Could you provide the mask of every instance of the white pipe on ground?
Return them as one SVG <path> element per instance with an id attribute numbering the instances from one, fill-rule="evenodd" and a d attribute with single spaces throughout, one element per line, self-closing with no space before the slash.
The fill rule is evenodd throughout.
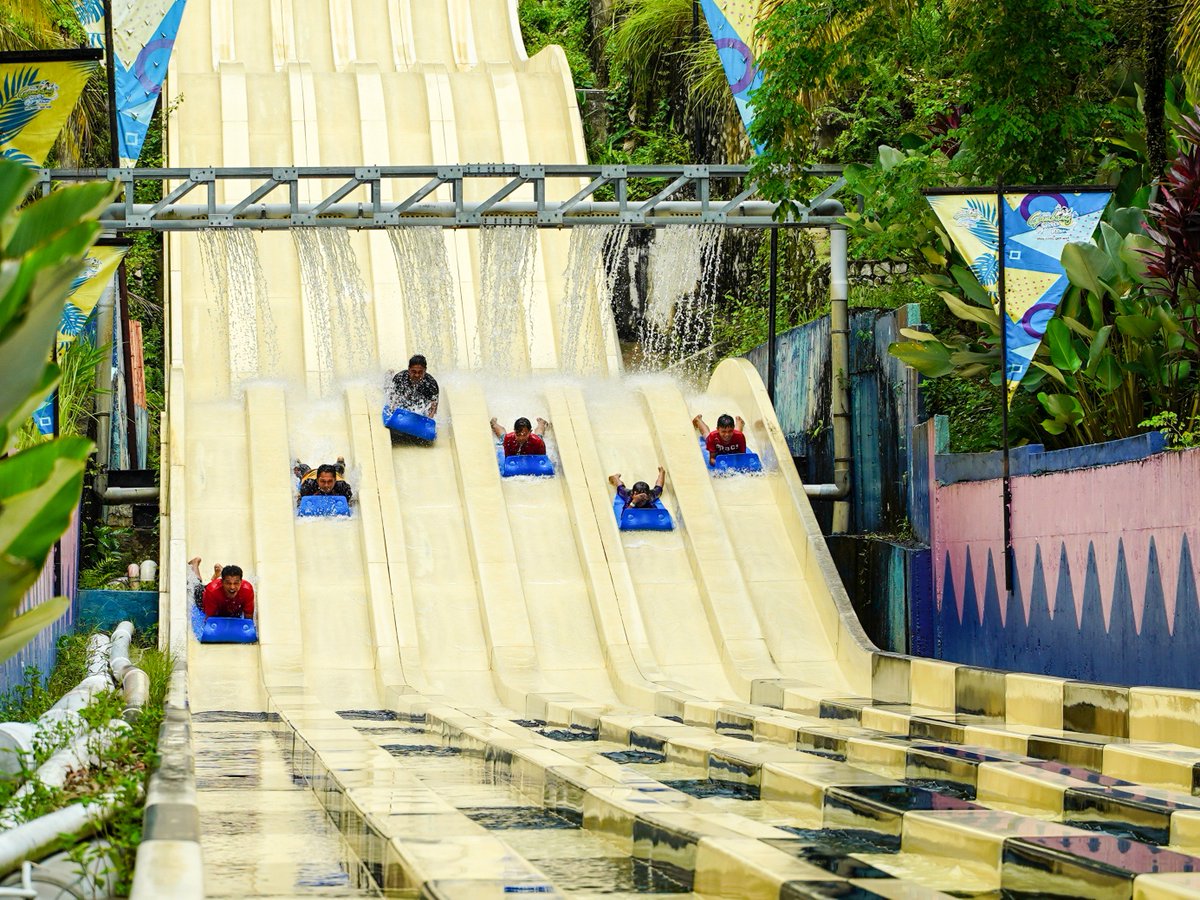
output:
<path id="1" fill-rule="evenodd" d="M 87 677 L 65 694 L 35 723 L 8 722 L 0 724 L 0 779 L 18 776 L 24 764 L 30 760 L 38 741 L 58 743 L 71 739 L 85 727 L 77 711 L 87 706 L 97 692 L 111 689 L 112 683 L 109 673 L 109 651 L 111 644 L 108 634 L 96 633 L 89 638 L 87 650 Z"/>
<path id="2" fill-rule="evenodd" d="M 87 647 L 87 672 L 89 676 L 107 673 L 108 667 L 109 650 L 111 643 L 111 639 L 107 634 L 97 633 L 90 636 Z"/>
<path id="3" fill-rule="evenodd" d="M 115 684 L 120 685 L 126 671 L 131 667 L 130 654 L 130 643 L 134 629 L 132 623 L 128 621 L 123 621 L 114 630 L 108 656 L 108 661 Z"/>
<path id="4" fill-rule="evenodd" d="M 71 772 L 80 769 L 87 769 L 99 764 L 99 758 L 113 743 L 119 732 L 131 728 L 127 722 L 113 718 L 106 726 L 95 731 L 80 734 L 50 756 L 37 770 L 13 795 L 8 804 L 0 814 L 0 829 L 13 828 L 21 823 L 23 814 L 19 807 L 20 802 L 39 786 L 62 788 Z"/>
<path id="5" fill-rule="evenodd" d="M 122 687 L 125 704 L 123 719 L 131 724 L 139 718 L 145 705 L 148 701 L 150 682 L 149 675 L 139 668 L 130 666 L 125 672 L 122 681 Z"/>
<path id="6" fill-rule="evenodd" d="M 58 844 L 63 834 L 90 833 L 101 823 L 111 817 L 116 808 L 114 798 L 106 795 L 89 804 L 78 803 L 0 833 L 0 875 L 9 873 L 26 860 L 37 860 Z"/>

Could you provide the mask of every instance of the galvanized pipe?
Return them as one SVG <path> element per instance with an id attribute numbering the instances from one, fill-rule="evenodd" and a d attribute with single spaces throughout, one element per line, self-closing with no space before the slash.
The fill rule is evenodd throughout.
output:
<path id="1" fill-rule="evenodd" d="M 844 225 L 830 227 L 831 280 L 830 285 L 831 308 L 830 315 L 831 412 L 833 423 L 834 483 L 805 485 L 805 492 L 810 498 L 843 501 L 850 494 L 852 453 L 850 425 L 849 380 L 848 253 L 847 234 Z M 849 530 L 849 502 L 837 502 L 833 510 L 832 533 L 843 533 Z M 839 202 L 830 200 L 822 204 L 821 213 L 838 217 L 845 213 Z"/>
<path id="2" fill-rule="evenodd" d="M 252 203 L 238 209 L 239 203 L 174 203 L 166 206 L 151 217 L 152 204 L 111 204 L 100 217 L 102 227 L 117 230 L 171 228 L 172 223 L 197 222 L 196 228 L 247 227 L 270 229 L 322 226 L 345 227 L 387 227 L 399 225 L 442 227 L 481 227 L 494 224 L 509 225 L 527 224 L 543 227 L 563 227 L 581 219 L 596 219 L 595 225 L 606 223 L 655 226 L 699 222 L 745 227 L 774 227 L 787 224 L 829 228 L 836 220 L 815 211 L 793 223 L 773 221 L 777 204 L 768 201 L 746 200 L 721 216 L 719 202 L 663 201 L 642 213 L 638 204 L 583 200 L 564 210 L 564 204 L 511 200 L 498 202 L 481 209 L 480 203 L 459 205 L 452 201 L 420 202 L 398 212 L 394 203 L 377 211 L 369 202 L 337 202 L 315 212 L 318 204 Z"/>

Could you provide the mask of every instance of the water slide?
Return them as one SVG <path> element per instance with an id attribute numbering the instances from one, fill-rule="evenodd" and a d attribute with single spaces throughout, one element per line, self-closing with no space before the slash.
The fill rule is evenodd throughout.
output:
<path id="1" fill-rule="evenodd" d="M 782 885 L 875 878 L 872 896 L 937 896 L 936 889 L 999 888 L 998 838 L 1079 832 L 1055 821 L 1055 791 L 1037 790 L 997 754 L 990 819 L 895 813 L 864 790 L 906 790 L 913 720 L 955 715 L 955 666 L 928 662 L 910 682 L 908 663 L 873 652 L 848 606 L 759 376 L 744 360 L 722 362 L 701 394 L 662 376 L 623 377 L 616 335 L 595 294 L 567 288 L 567 269 L 594 264 L 566 231 L 416 229 L 399 231 L 174 235 L 167 238 L 169 371 L 164 526 L 171 564 L 170 641 L 187 658 L 207 894 L 222 897 L 418 889 L 426 896 L 482 896 L 506 888 L 585 892 L 563 859 L 616 860 L 611 867 L 715 896 L 778 896 Z M 172 62 L 169 166 L 245 166 L 585 162 L 578 108 L 564 55 L 553 46 L 527 59 L 510 0 L 190 0 Z M 259 645 L 201 645 L 191 638 L 184 560 L 199 555 L 207 572 L 214 563 L 240 563 L 258 590 Z M 410 352 L 425 352 L 443 388 L 434 445 L 393 444 L 380 421 L 383 372 L 404 367 Z M 740 414 L 767 470 L 761 477 L 714 479 L 705 467 L 689 419 Z M 349 520 L 299 520 L 294 513 L 293 460 L 315 464 L 342 455 L 358 497 Z M 488 420 L 546 416 L 556 478 L 501 479 Z M 679 527 L 669 532 L 620 532 L 612 515 L 610 473 L 651 480 L 659 463 L 669 471 L 664 500 Z M 519 802 L 582 827 L 587 844 L 526 844 L 479 812 Z M 869 829 L 880 842 L 841 850 L 850 867 L 818 866 L 791 844 L 822 826 Z M 687 794 L 661 772 L 619 756 L 628 750 L 661 756 L 674 772 L 745 785 L 737 801 Z M 1024 754 L 1030 735 L 1012 726 L 977 727 L 973 740 Z M 446 774 L 458 755 L 487 761 L 487 775 Z M 948 870 L 938 861 L 964 847 L 966 859 Z M 554 727 L 595 742 L 555 739 Z M 1030 680 L 1029 707 L 1042 698 Z"/>

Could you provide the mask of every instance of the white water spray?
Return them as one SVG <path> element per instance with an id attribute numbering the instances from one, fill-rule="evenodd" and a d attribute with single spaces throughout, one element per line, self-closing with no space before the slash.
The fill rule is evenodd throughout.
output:
<path id="1" fill-rule="evenodd" d="M 206 229 L 200 233 L 201 256 L 207 276 L 206 291 L 218 321 L 214 325 L 227 334 L 231 385 L 236 386 L 249 377 L 277 373 L 279 352 L 275 326 L 268 299 L 268 290 L 253 234 L 245 229 Z"/>
<path id="2" fill-rule="evenodd" d="M 527 308 L 532 292 L 532 281 L 537 241 L 535 227 L 492 227 L 482 229 L 480 236 L 480 287 L 476 341 L 479 366 L 506 375 L 528 372 L 529 366 L 529 349 L 531 338 L 527 331 L 529 318 Z"/>
<path id="3" fill-rule="evenodd" d="M 611 302 L 614 283 L 618 273 L 617 262 L 625 253 L 629 237 L 629 226 L 578 226 L 572 229 L 559 322 L 559 339 L 561 366 L 564 371 L 584 375 L 605 373 L 605 333 L 614 329 Z"/>
<path id="4" fill-rule="evenodd" d="M 424 353 L 433 369 L 452 368 L 457 360 L 456 297 L 442 228 L 436 227 L 393 227 L 386 230 L 394 254 L 405 316 L 405 324 L 409 347 L 403 352 Z"/>
<path id="5" fill-rule="evenodd" d="M 321 375 L 321 392 L 328 390 L 336 361 L 340 373 L 347 375 L 362 374 L 374 367 L 373 331 L 367 309 L 367 291 L 347 230 L 339 228 L 291 229 L 300 262 L 302 286 L 310 331 L 306 344 L 315 352 L 317 368 Z"/>
<path id="6" fill-rule="evenodd" d="M 675 367 L 686 377 L 698 375 L 707 366 L 702 352 L 710 345 L 715 287 L 715 269 L 720 259 L 724 230 L 716 225 L 666 226 L 656 232 L 654 241 L 650 244 L 647 271 L 648 286 L 642 326 L 642 344 L 650 368 Z"/>

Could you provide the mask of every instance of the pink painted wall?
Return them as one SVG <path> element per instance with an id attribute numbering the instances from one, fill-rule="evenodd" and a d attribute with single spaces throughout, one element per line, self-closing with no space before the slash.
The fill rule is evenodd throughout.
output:
<path id="1" fill-rule="evenodd" d="M 1083 603 L 1082 584 L 1090 546 L 1095 555 L 1106 625 L 1110 616 L 1119 542 L 1123 545 L 1132 592 L 1135 623 L 1141 628 L 1150 540 L 1153 536 L 1161 574 L 1168 623 L 1174 620 L 1181 551 L 1185 535 L 1192 551 L 1192 582 L 1200 581 L 1200 454 L 1200 450 L 1163 452 L 1135 462 L 1012 478 L 1012 525 L 1015 562 L 1028 617 L 1035 549 L 1040 545 L 1051 610 L 1060 567 L 1059 547 L 1065 547 L 1067 564 L 1075 586 L 1075 616 L 1078 623 Z M 1003 535 L 1001 481 L 997 479 L 934 486 L 931 531 L 937 604 L 940 608 L 946 587 L 946 561 L 948 557 L 953 596 L 961 609 L 966 577 L 966 554 L 970 547 L 976 598 L 984 598 L 988 553 L 992 555 L 998 579 L 1002 579 Z"/>
<path id="2" fill-rule="evenodd" d="M 36 666 L 44 676 L 48 676 L 55 662 L 57 638 L 72 631 L 76 617 L 77 576 L 80 542 L 79 514 L 77 510 L 71 525 L 61 539 L 60 568 L 60 592 L 72 599 L 67 612 L 49 627 L 45 629 L 16 654 L 6 661 L 0 662 L 0 694 L 22 682 L 25 668 L 29 666 Z M 38 604 L 55 596 L 54 587 L 54 557 L 52 551 L 38 579 L 26 594 L 16 613 L 24 613 Z"/>

